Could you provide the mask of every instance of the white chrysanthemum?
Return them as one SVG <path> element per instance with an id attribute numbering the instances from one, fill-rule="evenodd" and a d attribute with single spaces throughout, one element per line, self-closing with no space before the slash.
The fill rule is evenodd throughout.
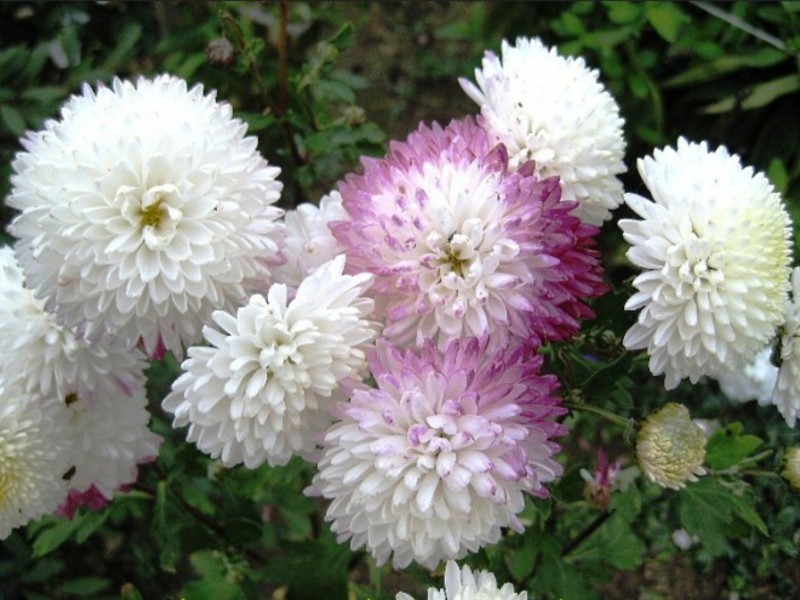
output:
<path id="1" fill-rule="evenodd" d="M 773 393 L 772 401 L 776 406 L 790 427 L 794 427 L 796 419 L 800 414 L 800 268 L 794 268 L 791 278 L 792 290 L 792 299 L 787 302 L 785 308 L 785 321 L 780 346 L 780 358 L 781 362 L 776 384 Z"/>
<path id="2" fill-rule="evenodd" d="M 86 335 L 97 338 L 112 332 L 124 335 L 131 344 L 141 339 L 148 353 L 158 355 L 165 348 L 182 356 L 182 345 L 199 340 L 201 326 L 215 309 L 229 310 L 243 302 L 255 282 L 264 283 L 269 277 L 268 262 L 276 256 L 282 211 L 272 205 L 280 195 L 279 169 L 270 165 L 256 152 L 257 139 L 245 136 L 247 126 L 233 117 L 230 105 L 216 102 L 214 92 L 204 96 L 201 85 L 188 90 L 185 81 L 165 74 L 153 80 L 140 79 L 135 83 L 115 80 L 111 88 L 85 89 L 65 104 L 60 121 L 50 120 L 42 131 L 28 134 L 22 141 L 25 151 L 18 154 L 13 164 L 12 190 L 6 203 L 22 212 L 10 226 L 29 285 L 66 327 L 79 326 Z"/>
<path id="3" fill-rule="evenodd" d="M 473 572 L 471 568 L 466 565 L 460 569 L 455 561 L 451 560 L 447 562 L 445 570 L 444 589 L 429 588 L 426 600 L 527 600 L 527 592 L 516 593 L 511 583 L 507 583 L 499 588 L 495 575 L 487 571 L 481 571 Z M 399 592 L 395 600 L 414 600 L 411 596 L 403 592 Z"/>
<path id="4" fill-rule="evenodd" d="M 730 399 L 740 402 L 745 402 L 756 400 L 761 406 L 772 404 L 773 391 L 778 377 L 778 368 L 773 364 L 771 359 L 774 349 L 771 343 L 757 354 L 755 360 L 743 368 L 722 372 L 717 377 L 721 391 Z"/>
<path id="5" fill-rule="evenodd" d="M 0 251 L 0 362 L 0 368 L 7 379 L 16 381 L 27 393 L 64 400 L 72 394 L 84 399 L 115 397 L 121 393 L 130 396 L 137 390 L 144 390 L 145 378 L 143 372 L 147 365 L 146 357 L 138 349 L 131 349 L 124 340 L 107 336 L 92 342 L 79 338 L 70 330 L 58 325 L 54 316 L 44 310 L 43 302 L 35 298 L 32 292 L 23 287 L 23 275 L 11 247 L 2 247 Z"/>
<path id="6" fill-rule="evenodd" d="M 146 407 L 147 401 L 143 384 L 132 396 L 99 396 L 90 401 L 80 398 L 69 404 L 70 422 L 75 442 L 74 463 L 76 470 L 69 483 L 69 488 L 78 492 L 87 492 L 92 486 L 107 499 L 111 499 L 121 487 L 136 482 L 138 475 L 138 464 L 152 461 L 157 455 L 162 438 L 148 430 L 150 415 Z"/>
<path id="7" fill-rule="evenodd" d="M 541 177 L 560 176 L 563 189 L 563 199 L 579 201 L 577 214 L 585 221 L 598 226 L 611 217 L 610 212 L 623 202 L 623 186 L 617 175 L 626 171 L 624 163 L 625 143 L 622 128 L 624 123 L 615 100 L 599 81 L 599 72 L 588 68 L 582 58 L 561 57 L 555 48 L 548 48 L 538 39 L 518 38 L 514 46 L 503 40 L 500 59 L 493 52 L 487 52 L 480 69 L 475 70 L 476 85 L 464 79 L 459 81 L 466 94 L 481 107 L 481 123 L 495 140 L 504 144 L 508 150 L 511 166 L 516 167 L 528 160 L 535 160 L 537 176 Z"/>
<path id="8" fill-rule="evenodd" d="M 1 381 L 0 386 L 0 490 L 0 539 L 6 538 L 12 530 L 44 515 L 53 513 L 67 496 L 67 481 L 65 477 L 70 469 L 72 458 L 72 439 L 64 403 L 56 399 L 43 399 L 24 393 L 20 387 Z"/>
<path id="9" fill-rule="evenodd" d="M 675 403 L 668 403 L 645 419 L 637 434 L 636 445 L 636 453 L 639 464 L 644 474 L 653 482 L 661 486 L 677 490 L 685 487 L 687 481 L 696 482 L 698 477 L 707 473 L 702 465 L 705 458 L 707 438 L 702 428 L 692 421 L 688 410 L 685 406 Z"/>
<path id="10" fill-rule="evenodd" d="M 341 245 L 335 238 L 328 227 L 329 222 L 346 219 L 347 214 L 343 207 L 341 194 L 335 190 L 321 199 L 319 207 L 309 203 L 300 204 L 295 210 L 287 211 L 284 220 L 286 227 L 286 239 L 282 247 L 282 252 L 286 258 L 286 263 L 273 268 L 274 281 L 296 289 L 300 282 L 318 267 L 344 251 Z"/>
<path id="11" fill-rule="evenodd" d="M 653 202 L 635 194 L 625 194 L 625 201 L 643 220 L 620 220 L 625 239 L 632 245 L 626 256 L 643 271 L 633 282 L 638 291 L 626 302 L 626 310 L 640 310 L 637 322 L 626 334 L 623 342 L 628 349 L 646 349 L 650 355 L 650 369 L 653 374 L 665 374 L 666 389 L 672 389 L 686 376 L 694 383 L 703 375 L 712 375 L 748 364 L 773 337 L 782 320 L 789 285 L 791 221 L 779 197 L 764 175 L 742 167 L 738 156 L 729 154 L 723 146 L 710 153 L 706 143 L 690 143 L 681 137 L 675 149 L 668 147 L 638 162 L 639 171 L 653 198 Z"/>
<path id="12" fill-rule="evenodd" d="M 287 288 L 282 284 L 273 284 L 266 299 L 257 294 L 234 315 L 221 311 L 214 312 L 213 318 L 219 329 L 204 327 L 204 335 L 212 347 L 192 347 L 182 367 L 186 372 L 177 379 L 163 404 L 165 409 L 175 414 L 174 426 L 190 425 L 187 439 L 215 458 L 221 456 L 224 465 L 243 463 L 252 469 L 266 461 L 273 466 L 286 464 L 294 453 L 307 454 L 313 452 L 332 419 L 329 409 L 340 399 L 337 389 L 341 380 L 360 376 L 366 369 L 365 347 L 377 336 L 374 324 L 365 319 L 373 308 L 373 301 L 361 296 L 373 280 L 371 274 L 343 275 L 344 254 L 319 268 L 301 283 L 293 300 L 287 304 Z"/>

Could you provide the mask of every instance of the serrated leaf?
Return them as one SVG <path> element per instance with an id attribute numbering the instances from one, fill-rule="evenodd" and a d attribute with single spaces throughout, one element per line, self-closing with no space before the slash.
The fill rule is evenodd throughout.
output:
<path id="1" fill-rule="evenodd" d="M 762 445 L 763 441 L 756 436 L 743 433 L 743 425 L 737 421 L 724 428 L 718 428 L 707 442 L 705 464 L 715 470 L 725 470 L 738 464 L 753 453 L 756 449 Z"/>
<path id="2" fill-rule="evenodd" d="M 557 555 L 550 555 L 544 557 L 537 571 L 537 583 L 549 592 L 545 597 L 550 598 L 560 598 L 572 600 L 596 600 L 599 596 L 592 591 L 580 572 Z"/>
<path id="3" fill-rule="evenodd" d="M 524 535 L 522 538 L 522 543 L 519 547 L 515 547 L 512 552 L 508 552 L 507 565 L 511 574 L 516 580 L 521 581 L 527 578 L 533 572 L 537 556 L 539 553 L 538 545 L 533 535 Z"/>
<path id="4" fill-rule="evenodd" d="M 571 560 L 586 562 L 597 562 L 609 565 L 619 570 L 633 570 L 641 564 L 645 545 L 633 531 L 627 521 L 620 515 L 614 514 L 601 527 L 594 532 L 568 555 Z"/>

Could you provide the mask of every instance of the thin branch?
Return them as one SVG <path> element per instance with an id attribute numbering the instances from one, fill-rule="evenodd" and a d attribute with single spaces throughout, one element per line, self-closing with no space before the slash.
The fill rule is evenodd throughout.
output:
<path id="1" fill-rule="evenodd" d="M 730 12 L 726 11 L 711 3 L 699 0 L 692 0 L 691 4 L 708 13 L 724 21 L 730 25 L 741 30 L 789 55 L 796 56 L 800 56 L 800 53 L 789 51 L 782 40 L 762 30 L 751 25 L 739 17 Z"/>

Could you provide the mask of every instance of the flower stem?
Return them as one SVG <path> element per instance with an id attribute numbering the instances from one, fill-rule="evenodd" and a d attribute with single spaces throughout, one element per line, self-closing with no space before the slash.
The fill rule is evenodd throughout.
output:
<path id="1" fill-rule="evenodd" d="M 602 408 L 582 402 L 577 402 L 568 400 L 564 400 L 562 405 L 572 410 L 590 412 L 602 417 L 607 420 L 623 427 L 628 428 L 634 424 L 634 420 L 631 418 L 627 418 Z"/>

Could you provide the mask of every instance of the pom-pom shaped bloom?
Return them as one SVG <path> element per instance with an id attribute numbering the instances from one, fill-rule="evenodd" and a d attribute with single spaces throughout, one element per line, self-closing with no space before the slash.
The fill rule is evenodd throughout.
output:
<path id="1" fill-rule="evenodd" d="M 639 429 L 636 441 L 636 452 L 640 468 L 651 481 L 663 487 L 678 489 L 684 488 L 687 481 L 697 481 L 697 477 L 706 473 L 702 465 L 705 458 L 706 448 L 706 437 L 702 429 L 691 420 L 689 411 L 685 406 L 675 403 L 668 403 L 656 412 L 647 417 Z"/>
<path id="2" fill-rule="evenodd" d="M 773 392 L 778 376 L 778 368 L 772 362 L 771 358 L 774 351 L 773 345 L 770 344 L 757 354 L 755 360 L 743 368 L 719 373 L 717 379 L 721 390 L 728 398 L 740 402 L 745 402 L 757 400 L 760 405 L 767 405 L 772 404 Z"/>
<path id="3" fill-rule="evenodd" d="M 569 213 L 574 204 L 559 201 L 560 188 L 555 178 L 541 181 L 532 175 L 532 163 L 527 163 L 515 172 L 509 172 L 504 146 L 491 147 L 485 132 L 473 120 L 453 121 L 447 128 L 422 125 L 404 142 L 392 142 L 390 153 L 384 159 L 363 159 L 363 174 L 349 176 L 339 185 L 348 219 L 330 224 L 333 233 L 346 250 L 350 272 L 370 272 L 376 275 L 374 294 L 379 312 L 388 322 L 383 335 L 398 345 L 420 344 L 427 339 L 437 340 L 441 349 L 453 338 L 512 335 L 531 344 L 571 337 L 580 329 L 578 319 L 594 314 L 581 300 L 604 293 L 598 254 L 593 250 L 595 229 Z"/>
<path id="4" fill-rule="evenodd" d="M 123 396 L 144 395 L 145 378 L 143 372 L 147 365 L 146 356 L 137 349 L 133 349 L 123 340 L 109 335 L 92 342 L 81 338 L 71 330 L 58 325 L 54 316 L 44 310 L 43 302 L 35 298 L 32 292 L 24 287 L 22 273 L 11 247 L 2 247 L 0 251 L 0 357 L 4 376 L 17 382 L 26 393 L 65 400 L 71 395 L 87 400 Z"/>
<path id="5" fill-rule="evenodd" d="M 136 482 L 138 475 L 138 465 L 155 460 L 162 438 L 148 430 L 150 415 L 146 407 L 147 401 L 143 384 L 128 395 L 96 396 L 91 400 L 76 398 L 69 403 L 70 424 L 75 442 L 74 461 L 75 471 L 69 482 L 69 490 L 85 495 L 85 499 L 90 505 L 94 500 L 92 489 L 109 500 L 124 486 Z"/>
<path id="6" fill-rule="evenodd" d="M 790 427 L 794 427 L 797 418 L 800 413 L 800 268 L 795 268 L 792 273 L 791 281 L 792 287 L 792 298 L 787 301 L 785 309 L 785 322 L 781 338 L 780 351 L 781 362 L 772 400 Z"/>
<path id="7" fill-rule="evenodd" d="M 286 262 L 273 268 L 274 282 L 283 283 L 290 287 L 295 288 L 318 267 L 344 251 L 329 229 L 328 223 L 345 218 L 346 214 L 342 206 L 342 199 L 339 191 L 333 191 L 321 199 L 319 207 L 309 203 L 300 204 L 295 210 L 287 211 L 284 220 L 286 227 L 286 238 L 282 246 L 282 252 L 286 258 Z"/>
<path id="8" fill-rule="evenodd" d="M 782 201 L 764 175 L 742 167 L 739 158 L 722 147 L 711 153 L 705 143 L 690 143 L 681 137 L 675 149 L 668 147 L 638 162 L 639 171 L 653 198 L 653 202 L 634 194 L 625 194 L 626 202 L 643 220 L 620 220 L 620 226 L 631 247 L 626 255 L 643 271 L 633 282 L 638 291 L 625 303 L 626 310 L 641 310 L 636 324 L 625 334 L 624 343 L 628 349 L 646 349 L 650 355 L 649 368 L 654 375 L 665 374 L 666 389 L 672 389 L 686 376 L 694 383 L 703 375 L 712 375 L 748 364 L 773 337 L 782 320 L 788 289 L 791 225 Z"/>
<path id="9" fill-rule="evenodd" d="M 566 412 L 552 394 L 558 384 L 553 376 L 538 374 L 542 357 L 527 355 L 523 350 L 487 352 L 486 342 L 473 339 L 453 341 L 442 354 L 430 342 L 418 351 L 396 349 L 381 339 L 369 363 L 378 388 L 358 387 L 352 391 L 350 402 L 339 404 L 341 421 L 326 433 L 322 459 L 311 492 L 333 500 L 325 514 L 340 542 L 350 540 L 351 549 L 367 547 L 380 565 L 393 556 L 394 568 L 404 568 L 413 560 L 431 569 L 442 560 L 459 557 L 499 540 L 502 528 L 524 529 L 517 516 L 524 506 L 524 492 L 540 497 L 548 496 L 545 485 L 559 476 L 563 469 L 552 457 L 560 448 L 551 439 L 566 432 L 564 427 L 551 419 Z"/>
<path id="10" fill-rule="evenodd" d="M 0 488 L 0 539 L 6 538 L 12 530 L 44 515 L 53 513 L 67 496 L 67 475 L 71 465 L 73 444 L 65 404 L 58 399 L 45 399 L 25 394 L 19 386 L 2 381 L 0 385 Z"/>
<path id="11" fill-rule="evenodd" d="M 320 267 L 301 283 L 293 300 L 287 303 L 287 288 L 282 284 L 273 284 L 267 298 L 255 294 L 235 315 L 222 311 L 215 312 L 212 317 L 219 329 L 206 326 L 203 334 L 212 347 L 192 347 L 182 366 L 185 372 L 175 382 L 162 406 L 175 414 L 174 426 L 189 425 L 188 439 L 214 458 L 221 457 L 226 467 L 242 463 L 252 469 L 266 461 L 273 466 L 286 464 L 294 453 L 308 454 L 314 451 L 324 431 L 333 420 L 329 410 L 340 396 L 336 393 L 341 380 L 360 376 L 366 367 L 365 347 L 377 336 L 374 324 L 366 320 L 374 304 L 362 295 L 373 279 L 369 274 L 343 275 L 345 261 L 342 255 Z"/>
<path id="12" fill-rule="evenodd" d="M 800 447 L 792 447 L 786 453 L 784 459 L 784 468 L 781 474 L 787 480 L 794 490 L 800 492 Z"/>
<path id="13" fill-rule="evenodd" d="M 166 348 L 181 356 L 183 343 L 195 342 L 214 308 L 231 309 L 247 298 L 246 288 L 269 277 L 268 261 L 278 255 L 276 240 L 282 230 L 276 222 L 283 212 L 274 206 L 283 186 L 275 179 L 280 169 L 270 166 L 256 151 L 257 139 L 245 136 L 247 126 L 233 117 L 230 105 L 217 103 L 213 93 L 204 95 L 201 85 L 188 90 L 185 81 L 165 74 L 152 80 L 141 78 L 135 83 L 115 79 L 111 88 L 101 87 L 95 92 L 86 85 L 82 95 L 73 96 L 62 110 L 61 119 L 48 121 L 42 131 L 28 134 L 13 164 L 12 189 L 6 203 L 22 212 L 10 226 L 29 285 L 66 327 L 79 326 L 84 334 L 97 338 L 118 332 L 132 344 L 141 339 L 148 353 L 158 355 Z"/>
<path id="14" fill-rule="evenodd" d="M 461 78 L 460 83 L 467 95 L 479 105 L 481 110 L 480 124 L 490 133 L 493 142 L 501 142 L 507 147 L 513 169 L 533 159 L 538 177 L 558 176 L 561 180 L 564 200 L 578 200 L 577 214 L 590 224 L 599 225 L 610 217 L 610 212 L 623 202 L 623 186 L 617 175 L 627 170 L 624 164 L 625 142 L 622 129 L 624 121 L 620 116 L 618 104 L 600 82 L 598 71 L 589 69 L 582 58 L 561 57 L 555 48 L 548 48 L 538 39 L 517 38 L 515 46 L 503 40 L 500 57 L 491 52 L 486 53 L 481 68 L 475 71 L 477 86 Z"/>
<path id="15" fill-rule="evenodd" d="M 473 572 L 471 568 L 466 565 L 460 569 L 454 561 L 450 560 L 446 564 L 444 581 L 445 589 L 428 588 L 427 600 L 527 600 L 527 592 L 516 593 L 511 583 L 498 587 L 496 577 L 488 571 L 479 571 Z M 396 600 L 414 600 L 411 596 L 401 591 L 396 595 Z"/>

